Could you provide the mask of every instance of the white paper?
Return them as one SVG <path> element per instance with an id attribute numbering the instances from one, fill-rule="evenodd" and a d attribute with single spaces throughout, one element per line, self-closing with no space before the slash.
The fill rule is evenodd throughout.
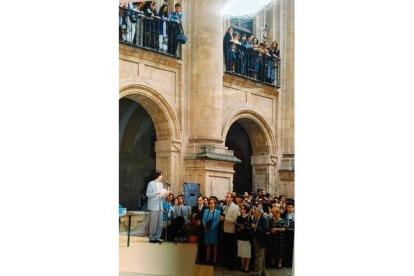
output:
<path id="1" fill-rule="evenodd" d="M 171 192 L 165 189 L 163 189 L 159 192 L 161 193 L 160 196 L 164 196 L 169 193 Z"/>

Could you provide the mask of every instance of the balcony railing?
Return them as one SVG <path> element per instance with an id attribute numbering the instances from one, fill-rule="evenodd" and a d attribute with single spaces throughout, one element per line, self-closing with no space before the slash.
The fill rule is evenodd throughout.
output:
<path id="1" fill-rule="evenodd" d="M 232 45 L 224 45 L 225 49 L 224 48 L 225 70 L 226 72 L 232 74 L 270 85 L 280 88 L 280 60 L 279 58 L 267 53 L 260 49 L 249 48 L 243 45 L 236 46 L 231 44 Z"/>
<path id="2" fill-rule="evenodd" d="M 137 12 L 119 7 L 119 42 L 124 43 L 148 50 L 171 56 L 178 59 L 181 59 L 180 50 L 178 46 L 179 44 L 176 38 L 181 30 L 174 22 L 169 22 L 168 20 L 160 19 L 153 17 L 148 17 L 141 11 Z"/>

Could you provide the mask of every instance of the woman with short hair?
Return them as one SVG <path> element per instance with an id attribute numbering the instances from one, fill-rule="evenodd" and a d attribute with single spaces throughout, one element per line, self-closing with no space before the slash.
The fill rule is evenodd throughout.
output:
<path id="1" fill-rule="evenodd" d="M 202 222 L 204 227 L 204 236 L 206 247 L 206 257 L 205 262 L 209 262 L 211 250 L 211 245 L 213 245 L 213 263 L 215 264 L 217 263 L 218 241 L 218 230 L 220 211 L 215 209 L 216 201 L 210 197 L 209 202 L 209 208 L 204 211 Z"/>
<path id="2" fill-rule="evenodd" d="M 278 262 L 277 264 L 277 268 L 281 269 L 282 265 L 282 260 L 284 256 L 285 258 L 286 252 L 285 234 L 286 228 L 286 221 L 280 217 L 280 212 L 279 208 L 275 207 L 271 210 L 273 215 L 269 220 L 269 233 L 270 231 L 268 242 L 267 252 L 271 260 L 271 266 L 275 266 L 276 257 Z"/>
<path id="3" fill-rule="evenodd" d="M 242 266 L 239 270 L 245 272 L 249 271 L 249 267 L 251 258 L 251 245 L 252 235 L 251 224 L 253 220 L 249 214 L 250 212 L 250 207 L 246 204 L 241 204 L 240 209 L 241 215 L 237 217 L 236 226 L 237 252 L 237 256 L 241 258 L 241 262 Z"/>

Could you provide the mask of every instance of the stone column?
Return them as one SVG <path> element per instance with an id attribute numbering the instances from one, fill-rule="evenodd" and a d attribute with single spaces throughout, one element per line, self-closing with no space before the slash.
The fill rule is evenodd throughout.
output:
<path id="1" fill-rule="evenodd" d="M 280 32 L 281 41 L 280 45 L 281 55 L 281 96 L 279 112 L 279 146 L 279 160 L 281 160 L 279 168 L 279 191 L 289 197 L 294 197 L 294 117 L 294 0 L 282 0 L 280 3 L 280 15 L 279 13 L 281 29 Z"/>
<path id="2" fill-rule="evenodd" d="M 202 142 L 217 143 L 222 143 L 221 137 L 222 115 L 223 79 L 223 19 L 219 14 L 219 10 L 223 4 L 223 0 L 211 0 L 207 1 L 191 1 L 192 9 L 192 43 L 191 48 L 192 54 L 191 59 L 190 102 L 191 108 L 190 113 L 191 119 L 189 140 L 196 143 Z"/>
<path id="3" fill-rule="evenodd" d="M 277 183 L 276 176 L 276 165 L 277 161 L 275 156 L 267 155 L 258 155 L 251 157 L 251 162 L 253 170 L 253 174 L 252 174 L 254 186 L 252 187 L 254 191 L 260 188 L 273 195 L 278 193 L 277 187 L 272 183 Z"/>
<path id="4" fill-rule="evenodd" d="M 223 35 L 224 19 L 220 16 L 219 11 L 224 4 L 224 0 L 215 0 L 199 1 L 185 1 L 191 16 L 190 37 L 190 43 L 186 44 L 186 48 L 190 74 L 187 94 L 188 108 L 186 114 L 188 114 L 188 142 L 186 146 L 185 167 L 186 173 L 184 182 L 199 183 L 203 195 L 215 195 L 221 197 L 228 191 L 232 189 L 232 182 L 234 173 L 233 166 L 235 162 L 241 162 L 234 155 L 233 151 L 228 150 L 223 144 L 222 133 L 223 121 L 222 117 L 223 111 Z"/>

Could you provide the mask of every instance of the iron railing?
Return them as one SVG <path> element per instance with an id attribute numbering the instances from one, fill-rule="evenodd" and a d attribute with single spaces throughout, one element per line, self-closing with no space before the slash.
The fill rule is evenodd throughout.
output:
<path id="1" fill-rule="evenodd" d="M 259 82 L 268 84 L 280 88 L 280 61 L 279 57 L 264 52 L 263 50 L 250 48 L 243 45 L 234 45 L 231 43 L 223 44 L 224 48 L 225 71 L 228 73 L 233 74 Z"/>
<path id="2" fill-rule="evenodd" d="M 167 20 L 147 16 L 141 11 L 138 12 L 119 7 L 119 42 L 129 44 L 137 47 L 171 56 L 181 60 L 181 53 L 179 44 L 176 38 L 181 31 L 181 28 L 174 23 Z"/>

